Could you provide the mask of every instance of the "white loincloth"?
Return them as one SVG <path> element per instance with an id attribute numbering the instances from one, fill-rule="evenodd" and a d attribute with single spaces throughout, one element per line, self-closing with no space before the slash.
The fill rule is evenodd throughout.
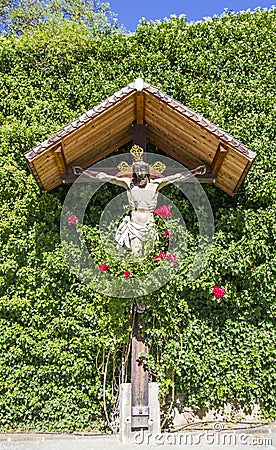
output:
<path id="1" fill-rule="evenodd" d="M 118 228 L 115 237 L 116 242 L 121 246 L 124 246 L 131 250 L 132 248 L 131 244 L 131 240 L 138 239 L 141 243 L 150 237 L 150 233 L 153 237 L 154 222 L 150 222 L 143 225 L 138 224 L 131 221 L 130 216 L 126 216 L 121 223 Z M 154 240 L 156 240 L 157 235 L 155 232 Z"/>

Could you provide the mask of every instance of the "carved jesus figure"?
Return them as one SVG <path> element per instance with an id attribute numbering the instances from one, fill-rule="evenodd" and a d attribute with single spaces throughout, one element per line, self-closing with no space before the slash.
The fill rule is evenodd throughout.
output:
<path id="1" fill-rule="evenodd" d="M 202 174 L 206 173 L 206 166 L 201 166 L 186 173 L 178 173 L 170 176 L 152 179 L 150 176 L 150 168 L 148 164 L 141 160 L 133 163 L 132 170 L 132 178 L 114 176 L 101 172 L 87 170 L 87 174 L 94 179 L 107 182 L 124 187 L 127 191 L 128 200 L 131 211 L 131 216 L 125 217 L 119 226 L 116 233 L 115 240 L 121 247 L 125 247 L 130 250 L 134 255 L 138 256 L 141 252 L 145 240 L 149 239 L 150 233 L 152 238 L 155 223 L 153 213 L 157 206 L 158 194 L 159 190 L 170 183 L 179 182 L 184 182 L 193 175 Z"/>

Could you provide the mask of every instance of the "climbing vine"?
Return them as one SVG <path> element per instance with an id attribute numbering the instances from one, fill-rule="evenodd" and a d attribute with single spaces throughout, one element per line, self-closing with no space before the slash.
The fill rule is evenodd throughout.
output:
<path id="1" fill-rule="evenodd" d="M 164 418 L 169 409 L 177 405 L 188 406 L 196 410 L 236 402 L 250 410 L 256 402 L 260 404 L 263 417 L 273 419 L 276 415 L 275 392 L 275 214 L 276 210 L 275 177 L 275 70 L 274 65 L 275 9 L 224 15 L 204 22 L 189 24 L 182 18 L 172 18 L 159 23 L 140 22 L 135 33 L 128 35 L 118 31 L 95 35 L 83 24 L 64 21 L 54 27 L 47 23 L 17 36 L 8 34 L 0 37 L 0 198 L 1 202 L 0 317 L 0 430 L 25 430 L 72 431 L 116 429 L 117 399 L 119 382 L 129 380 L 129 340 L 132 328 L 130 299 L 108 297 L 80 282 L 64 259 L 59 236 L 59 223 L 62 206 L 68 188 L 63 186 L 47 194 L 40 192 L 26 166 L 23 154 L 57 130 L 139 76 L 186 104 L 242 141 L 258 155 L 238 195 L 233 198 L 213 187 L 205 188 L 214 213 L 216 230 L 213 248 L 204 272 L 194 281 L 187 280 L 187 271 L 193 257 L 192 248 L 197 242 L 197 222 L 192 207 L 176 187 L 166 187 L 164 192 L 182 213 L 187 226 L 190 246 L 185 262 L 167 285 L 142 299 L 148 306 L 144 316 L 144 325 L 150 353 L 141 357 L 160 386 L 160 396 Z M 112 257 L 108 262 L 96 245 L 98 238 L 97 224 L 102 210 L 117 191 L 103 186 L 87 209 L 85 227 L 99 266 L 106 264 L 113 270 Z M 121 267 L 120 277 L 139 275 L 140 268 Z M 173 261 L 161 256 L 148 263 L 173 266 Z M 215 286 L 225 290 L 225 296 L 217 299 L 213 292 Z M 160 248 L 155 256 L 168 250 Z M 168 229 L 174 239 L 174 230 Z"/>

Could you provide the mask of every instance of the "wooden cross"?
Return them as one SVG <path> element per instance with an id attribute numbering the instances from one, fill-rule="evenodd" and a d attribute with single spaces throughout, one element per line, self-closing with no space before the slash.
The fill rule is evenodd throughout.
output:
<path id="1" fill-rule="evenodd" d="M 143 364 L 139 359 L 139 354 L 144 353 L 148 353 L 148 348 L 144 341 L 142 325 L 141 326 L 142 311 L 136 306 L 136 302 L 134 300 L 133 315 L 133 323 L 131 363 L 131 429 L 134 430 L 148 429 L 149 413 L 148 397 L 149 387 L 149 375 Z M 142 101 L 142 93 L 137 92 L 137 119 L 133 125 L 133 145 L 137 145 L 141 147 L 146 151 L 146 125 L 142 119 L 141 115 L 143 110 L 141 107 Z M 141 109 L 138 110 L 138 105 Z"/>

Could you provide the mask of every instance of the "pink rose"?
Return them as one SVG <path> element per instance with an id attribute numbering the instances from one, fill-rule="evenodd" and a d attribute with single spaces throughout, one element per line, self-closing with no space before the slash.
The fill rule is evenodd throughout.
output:
<path id="1" fill-rule="evenodd" d="M 68 226 L 70 226 L 74 223 L 78 223 L 78 219 L 76 215 L 74 214 L 73 214 L 69 216 L 67 223 Z"/>
<path id="2" fill-rule="evenodd" d="M 166 259 L 174 263 L 173 264 L 175 267 L 177 264 L 177 258 L 176 254 L 168 254 L 165 252 L 160 252 L 158 255 L 154 256 L 154 260 L 161 259 Z"/>
<path id="3" fill-rule="evenodd" d="M 167 254 L 166 259 L 174 263 L 173 264 L 175 267 L 177 264 L 177 259 L 176 254 Z"/>
<path id="4" fill-rule="evenodd" d="M 160 252 L 158 256 L 162 259 L 167 257 L 167 256 L 166 252 Z"/>
<path id="5" fill-rule="evenodd" d="M 130 271 L 128 270 L 127 269 L 124 273 L 124 278 L 127 280 L 128 279 L 130 275 Z"/>
<path id="6" fill-rule="evenodd" d="M 226 293 L 225 289 L 223 288 L 218 287 L 220 286 L 214 286 L 213 290 L 212 291 L 212 292 L 217 299 L 221 299 Z"/>
<path id="7" fill-rule="evenodd" d="M 176 266 L 177 266 L 177 258 L 176 254 L 171 255 L 173 256 L 173 265 Z"/>
<path id="8" fill-rule="evenodd" d="M 163 239 L 164 238 L 168 237 L 170 243 L 171 241 L 172 243 L 172 234 L 169 230 L 165 230 L 165 231 L 162 235 Z"/>
<path id="9" fill-rule="evenodd" d="M 170 209 L 171 208 L 167 205 L 164 205 L 159 208 L 157 208 L 154 210 L 154 214 L 158 215 L 160 217 L 170 218 L 172 215 Z"/>
<path id="10" fill-rule="evenodd" d="M 99 265 L 98 268 L 100 271 L 104 272 L 108 270 L 109 268 L 110 267 L 106 264 L 101 264 L 103 265 Z"/>
<path id="11" fill-rule="evenodd" d="M 163 259 L 167 257 L 167 256 L 166 252 L 160 252 L 158 255 L 154 256 L 155 261 L 157 259 Z"/>

